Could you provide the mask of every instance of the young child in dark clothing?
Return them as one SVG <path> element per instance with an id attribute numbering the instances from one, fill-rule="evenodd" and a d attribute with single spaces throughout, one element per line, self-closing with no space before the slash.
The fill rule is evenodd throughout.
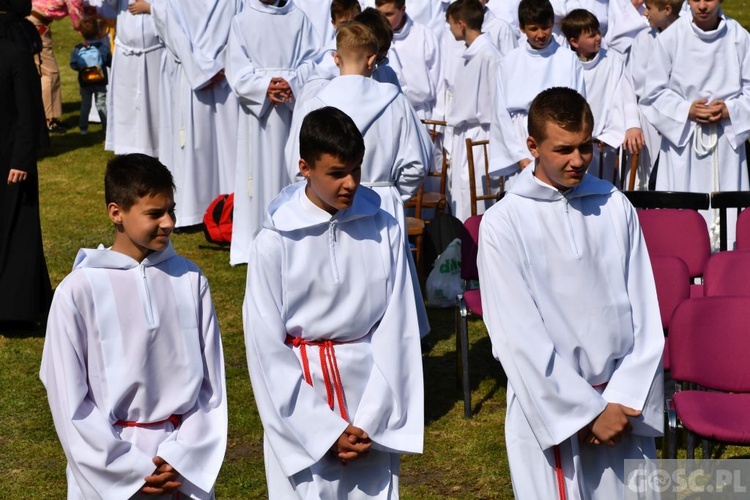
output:
<path id="1" fill-rule="evenodd" d="M 81 98 L 81 108 L 79 122 L 79 133 L 85 136 L 88 132 L 88 119 L 93 99 L 102 124 L 102 129 L 106 131 L 106 97 L 108 78 L 107 68 L 111 65 L 111 52 L 108 44 L 99 38 L 100 31 L 97 19 L 93 18 L 83 18 L 80 23 L 80 32 L 85 41 L 75 46 L 71 53 L 70 64 L 71 68 L 77 71 Z"/>

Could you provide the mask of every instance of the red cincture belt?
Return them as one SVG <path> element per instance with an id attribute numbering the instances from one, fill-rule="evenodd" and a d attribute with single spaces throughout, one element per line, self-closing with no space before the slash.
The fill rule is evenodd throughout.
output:
<path id="1" fill-rule="evenodd" d="M 181 417 L 180 415 L 172 414 L 166 419 L 160 420 L 158 421 L 145 423 L 133 421 L 119 420 L 115 421 L 115 425 L 127 427 L 152 427 L 164 424 L 164 423 L 168 422 L 172 423 L 173 427 L 177 428 L 179 426 Z"/>
<path id="2" fill-rule="evenodd" d="M 305 380 L 309 385 L 313 385 L 312 378 L 310 372 L 309 363 L 306 346 L 310 345 L 319 347 L 320 363 L 326 390 L 328 406 L 332 409 L 334 408 L 334 394 L 339 406 L 340 415 L 344 420 L 349 421 L 346 409 L 344 398 L 343 388 L 335 354 L 334 345 L 342 343 L 337 341 L 327 340 L 312 341 L 289 335 L 287 335 L 286 341 L 295 347 L 299 347 L 301 356 Z"/>

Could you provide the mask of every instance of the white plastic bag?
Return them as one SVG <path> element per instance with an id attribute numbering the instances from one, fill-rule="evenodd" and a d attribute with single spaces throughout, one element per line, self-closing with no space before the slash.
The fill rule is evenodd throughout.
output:
<path id="1" fill-rule="evenodd" d="M 432 307 L 453 307 L 455 304 L 456 296 L 463 292 L 461 276 L 461 242 L 459 238 L 455 238 L 448 246 L 443 253 L 438 256 L 435 262 L 434 266 L 427 279 L 426 286 L 427 304 Z"/>

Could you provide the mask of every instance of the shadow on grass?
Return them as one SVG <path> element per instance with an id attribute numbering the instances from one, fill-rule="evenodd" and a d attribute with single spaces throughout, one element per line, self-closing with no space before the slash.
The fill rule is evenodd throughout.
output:
<path id="1" fill-rule="evenodd" d="M 45 322 L 16 321 L 0 321 L 0 334 L 8 338 L 42 338 L 45 336 L 46 326 Z"/>
<path id="2" fill-rule="evenodd" d="M 454 309 L 429 309 L 429 314 L 432 331 L 422 342 L 425 389 L 425 421 L 427 425 L 440 419 L 452 410 L 456 404 L 464 401 L 457 369 L 457 357 L 455 349 Z M 470 335 L 469 366 L 470 373 L 469 380 L 472 393 L 472 414 L 478 413 L 486 403 L 496 397 L 498 392 L 506 386 L 507 380 L 500 364 L 492 355 L 491 342 L 480 320 L 474 320 Z M 486 381 L 490 381 L 491 385 L 487 388 Z M 475 335 L 477 329 L 482 331 Z M 445 348 L 446 342 L 449 347 Z"/>

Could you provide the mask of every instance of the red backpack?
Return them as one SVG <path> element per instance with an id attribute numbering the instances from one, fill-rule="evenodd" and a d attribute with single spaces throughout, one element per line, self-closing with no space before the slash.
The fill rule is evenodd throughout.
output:
<path id="1" fill-rule="evenodd" d="M 233 217 L 234 193 L 230 194 L 223 194 L 214 199 L 205 212 L 203 220 L 204 224 L 204 232 L 206 239 L 210 242 L 222 244 L 230 243 L 232 235 Z"/>

